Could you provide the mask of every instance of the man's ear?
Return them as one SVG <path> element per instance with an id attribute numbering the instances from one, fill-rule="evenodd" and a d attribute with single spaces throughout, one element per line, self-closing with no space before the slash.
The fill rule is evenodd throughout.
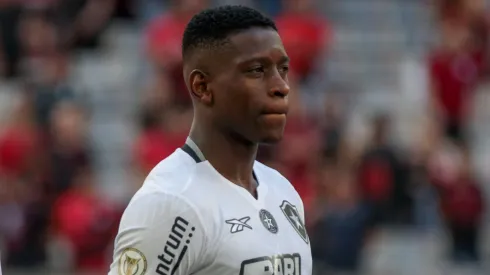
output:
<path id="1" fill-rule="evenodd" d="M 212 93 L 208 84 L 210 79 L 209 75 L 202 71 L 203 70 L 195 69 L 190 73 L 190 86 L 191 94 L 197 99 L 203 103 L 207 105 L 211 104 L 213 99 L 212 97 Z"/>

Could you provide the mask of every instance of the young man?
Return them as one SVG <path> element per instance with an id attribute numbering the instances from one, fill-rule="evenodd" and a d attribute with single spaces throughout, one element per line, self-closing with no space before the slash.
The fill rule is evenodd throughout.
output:
<path id="1" fill-rule="evenodd" d="M 245 275 L 276 274 L 310 275 L 312 267 L 310 244 L 304 225 L 304 214 L 302 201 L 290 183 L 276 171 L 255 161 L 258 143 L 275 143 L 282 138 L 288 107 L 288 58 L 274 23 L 253 9 L 240 6 L 225 6 L 206 10 L 194 16 L 186 28 L 183 39 L 184 76 L 194 104 L 194 121 L 186 144 L 156 166 L 149 174 L 143 186 L 135 195 L 123 215 L 118 233 L 110 275 L 176 274 Z"/>

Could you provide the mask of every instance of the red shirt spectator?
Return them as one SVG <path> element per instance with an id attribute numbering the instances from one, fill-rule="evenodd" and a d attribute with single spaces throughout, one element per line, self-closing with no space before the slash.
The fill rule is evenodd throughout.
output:
<path id="1" fill-rule="evenodd" d="M 176 99 L 177 103 L 186 104 L 190 104 L 190 99 L 187 93 L 187 89 L 182 74 L 182 56 L 181 49 L 182 37 L 186 26 L 192 16 L 206 6 L 207 1 L 191 0 L 182 0 L 173 2 L 174 7 L 171 11 L 157 18 L 150 22 L 145 32 L 146 51 L 149 59 L 153 63 L 166 71 L 173 83 L 173 89 L 176 93 Z"/>
<path id="2" fill-rule="evenodd" d="M 169 12 L 164 14 L 150 22 L 145 32 L 146 49 L 151 61 L 162 64 L 177 63 L 181 62 L 181 42 L 184 31 L 187 24 L 193 15 L 202 9 L 207 6 L 207 0 L 180 0 L 178 1 L 172 1 L 172 8 Z"/>
<path id="3" fill-rule="evenodd" d="M 429 65 L 430 75 L 433 86 L 433 94 L 434 98 L 441 108 L 444 116 L 450 120 L 460 122 L 465 119 L 467 112 L 467 107 L 471 99 L 472 93 L 480 78 L 484 64 L 484 54 L 481 52 L 448 52 L 440 51 L 432 54 L 429 59 Z"/>
<path id="4" fill-rule="evenodd" d="M 141 173 L 145 176 L 162 160 L 167 157 L 184 144 L 188 134 L 192 120 L 193 115 L 191 111 L 187 110 L 172 110 L 168 105 L 163 113 L 159 109 L 155 110 L 153 106 L 146 106 L 142 115 L 142 131 L 140 135 L 137 139 L 133 147 L 134 159 Z"/>
<path id="5" fill-rule="evenodd" d="M 56 201 L 53 208 L 53 227 L 55 236 L 61 236 L 69 241 L 74 258 L 75 269 L 79 271 L 85 270 L 90 271 L 101 271 L 106 269 L 107 265 L 107 251 L 116 232 L 118 222 L 121 214 L 108 204 L 101 201 L 93 192 L 90 186 L 81 186 L 87 183 L 79 181 L 84 177 L 84 174 L 77 179 L 76 187 L 71 189 L 60 196 Z"/>
<path id="6" fill-rule="evenodd" d="M 331 31 L 328 24 L 323 17 L 318 16 L 312 12 L 303 12 L 299 13 L 291 12 L 286 12 L 276 18 L 276 23 L 284 45 L 291 59 L 291 71 L 301 79 L 303 79 L 314 70 L 315 62 L 325 51 L 331 35 Z"/>
<path id="7" fill-rule="evenodd" d="M 146 49 L 149 56 L 155 62 L 164 64 L 166 63 L 181 62 L 181 40 L 186 26 L 190 18 L 188 17 L 182 17 L 171 13 L 167 13 L 153 20 L 146 29 Z"/>
<path id="8" fill-rule="evenodd" d="M 135 157 L 136 161 L 141 168 L 143 173 L 146 174 L 165 158 L 172 154 L 176 149 L 180 147 L 185 143 L 187 135 L 184 134 L 180 135 L 174 135 L 168 134 L 162 130 L 158 129 L 152 129 L 144 132 L 136 141 L 134 149 Z"/>
<path id="9" fill-rule="evenodd" d="M 359 179 L 360 178 L 362 193 L 369 201 L 376 201 L 376 202 L 389 200 L 391 197 L 394 185 L 394 176 L 393 170 L 391 166 L 387 160 L 381 159 L 374 159 L 365 162 L 361 167 Z"/>
<path id="10" fill-rule="evenodd" d="M 6 176 L 17 178 L 25 176 L 30 172 L 35 160 L 39 155 L 39 151 L 41 144 L 41 136 L 33 122 L 32 117 L 32 107 L 31 102 L 28 97 L 22 96 L 19 105 L 14 107 L 13 111 L 10 115 L 10 119 L 4 129 L 0 129 L 0 172 Z"/>
<path id="11" fill-rule="evenodd" d="M 27 171 L 30 160 L 36 148 L 36 133 L 28 129 L 21 127 L 11 127 L 3 132 L 0 137 L 0 171 L 14 177 L 22 176 Z"/>
<path id="12" fill-rule="evenodd" d="M 440 1 L 440 32 L 442 36 L 441 47 L 432 53 L 428 61 L 434 102 L 446 121 L 446 127 L 452 125 L 456 127 L 464 126 L 465 121 L 469 111 L 469 105 L 472 99 L 472 93 L 486 70 L 488 50 L 488 21 L 482 7 L 484 1 Z"/>
<path id="13" fill-rule="evenodd" d="M 440 201 L 443 215 L 447 222 L 459 227 L 473 226 L 478 225 L 482 216 L 484 207 L 483 206 L 484 202 L 481 188 L 475 180 L 472 174 L 472 165 L 469 153 L 465 147 L 448 147 L 438 151 L 430 158 L 428 164 L 429 179 L 439 192 L 440 196 Z"/>
<path id="14" fill-rule="evenodd" d="M 458 179 L 457 181 L 444 185 L 447 187 L 441 191 L 441 203 L 444 216 L 449 223 L 461 226 L 473 226 L 478 225 L 481 220 L 483 212 L 483 198 L 479 186 L 471 179 Z"/>
<path id="15" fill-rule="evenodd" d="M 150 61 L 164 69 L 169 76 L 172 82 L 173 90 L 176 91 L 176 95 L 175 99 L 181 102 L 186 102 L 190 101 L 186 88 L 184 80 L 182 77 L 181 41 L 186 25 L 190 18 L 186 16 L 179 16 L 169 13 L 158 18 L 151 22 L 146 31 L 146 43 L 147 51 Z"/>

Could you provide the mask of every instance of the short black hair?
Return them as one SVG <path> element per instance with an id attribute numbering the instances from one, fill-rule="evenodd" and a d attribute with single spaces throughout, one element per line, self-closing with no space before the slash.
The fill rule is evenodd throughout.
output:
<path id="1" fill-rule="evenodd" d="M 221 45 L 227 42 L 227 38 L 231 35 L 235 33 L 257 27 L 262 28 L 269 28 L 277 31 L 277 27 L 272 20 L 253 8 L 239 5 L 226 5 L 204 10 L 194 16 L 187 25 L 183 35 L 182 46 L 182 54 L 184 59 L 193 49 L 199 48 L 210 49 Z"/>

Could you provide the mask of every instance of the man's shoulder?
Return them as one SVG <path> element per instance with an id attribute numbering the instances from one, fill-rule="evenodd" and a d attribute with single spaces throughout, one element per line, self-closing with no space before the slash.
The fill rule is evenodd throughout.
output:
<path id="1" fill-rule="evenodd" d="M 147 176 L 138 192 L 142 193 L 155 192 L 159 193 L 182 194 L 188 187 L 189 179 L 192 175 L 196 167 L 196 163 L 188 156 L 180 150 L 176 150 L 173 154 L 164 159 L 153 168 Z"/>
<path id="2" fill-rule="evenodd" d="M 168 157 L 164 159 L 152 169 L 140 187 L 131 199 L 127 207 L 127 212 L 131 209 L 141 209 L 142 212 L 146 209 L 172 209 L 174 205 L 189 205 L 190 203 L 186 196 L 186 191 L 189 186 L 189 179 L 195 168 L 195 163 L 186 158 L 186 155 L 178 150 Z M 167 206 L 172 206 L 171 208 Z"/>

